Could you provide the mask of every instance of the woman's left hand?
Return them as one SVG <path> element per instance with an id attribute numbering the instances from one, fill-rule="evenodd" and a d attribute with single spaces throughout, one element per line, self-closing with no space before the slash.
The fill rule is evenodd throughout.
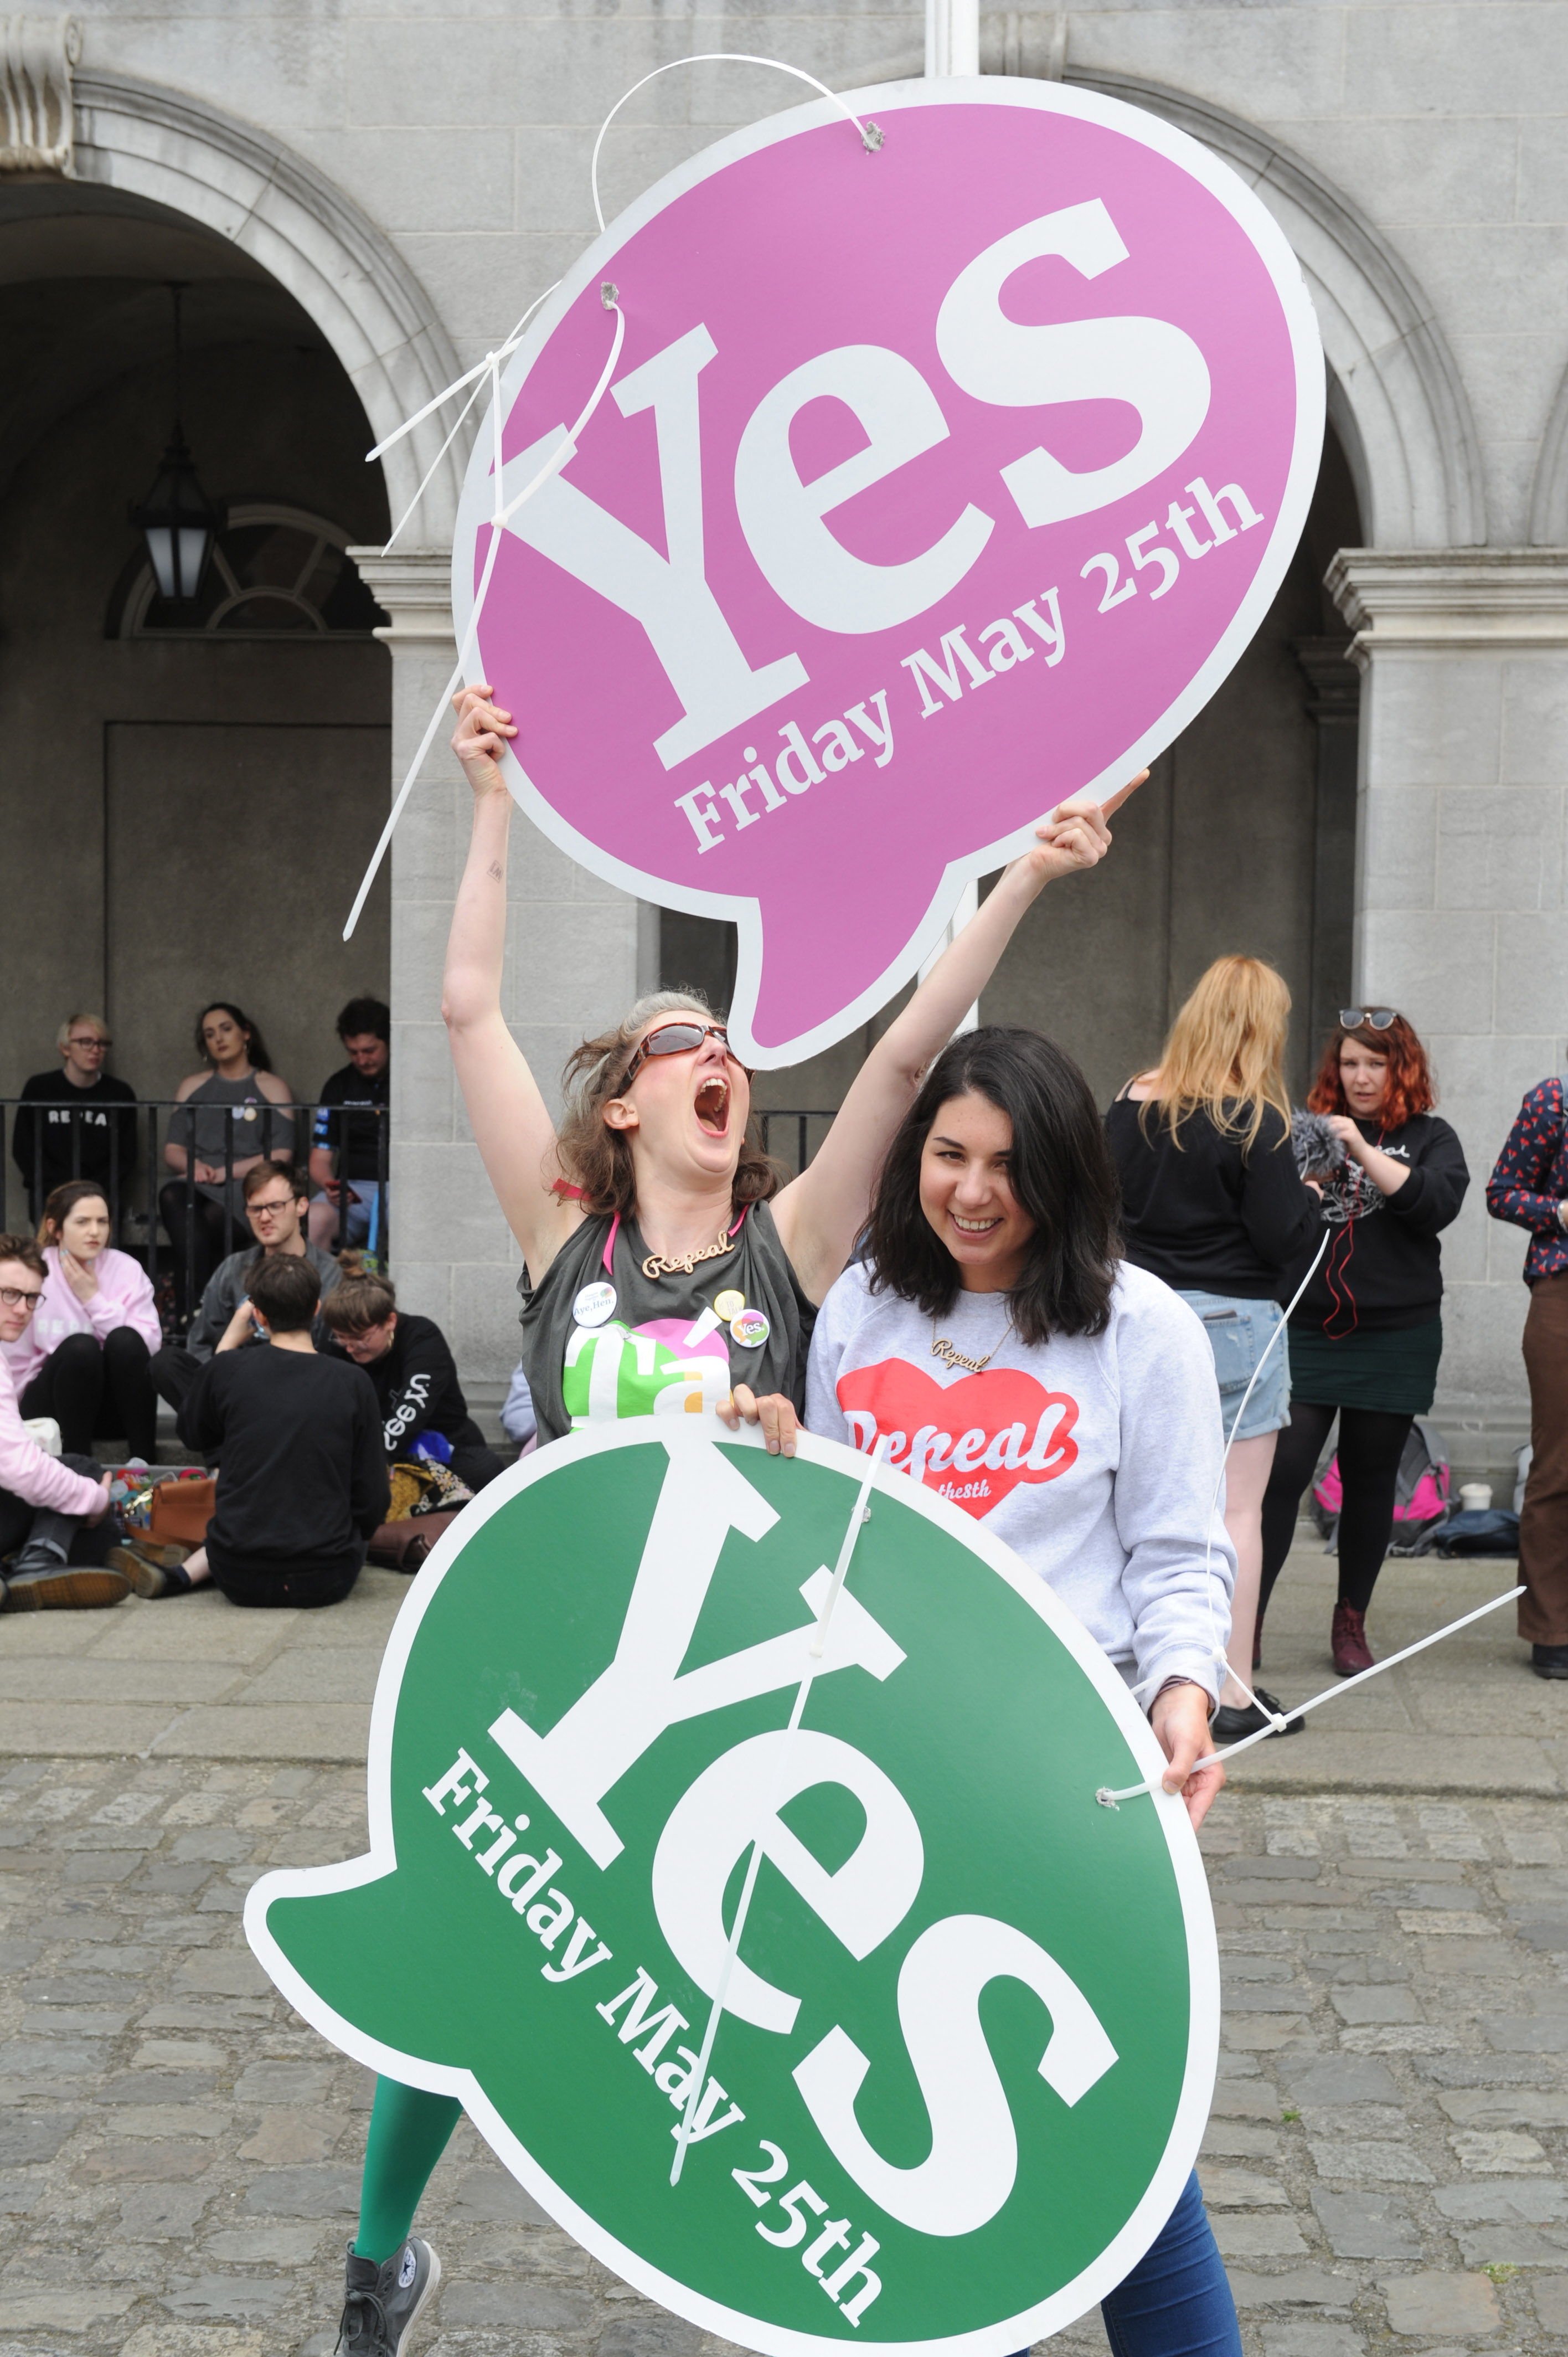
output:
<path id="1" fill-rule="evenodd" d="M 1107 822 L 1151 774 L 1145 770 L 1100 804 L 1085 794 L 1067 799 L 1040 822 L 1036 830 L 1040 847 L 1023 856 L 1017 866 L 1026 870 L 1036 889 L 1052 879 L 1096 866 L 1110 848 L 1112 839 Z"/>
<path id="2" fill-rule="evenodd" d="M 785 1394 L 770 1394 L 758 1398 L 747 1385 L 736 1384 L 732 1394 L 719 1403 L 716 1411 L 721 1421 L 732 1431 L 738 1431 L 742 1421 L 761 1426 L 768 1453 L 793 1457 L 799 1423 L 792 1401 Z"/>
<path id="3" fill-rule="evenodd" d="M 82 1262 L 70 1254 L 62 1250 L 59 1256 L 60 1267 L 76 1299 L 84 1305 L 88 1304 L 96 1297 L 99 1287 L 95 1261 Z"/>
<path id="4" fill-rule="evenodd" d="M 1208 1722 L 1209 1697 L 1204 1689 L 1192 1682 L 1167 1687 L 1156 1697 L 1150 1713 L 1151 1725 L 1169 1763 L 1162 1781 L 1166 1793 L 1181 1792 L 1194 1828 L 1198 1827 L 1226 1779 L 1223 1766 L 1211 1759 L 1215 1749 Z"/>

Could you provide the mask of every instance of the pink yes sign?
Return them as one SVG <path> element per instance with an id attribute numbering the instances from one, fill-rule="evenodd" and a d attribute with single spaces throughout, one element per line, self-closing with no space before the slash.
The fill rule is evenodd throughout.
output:
<path id="1" fill-rule="evenodd" d="M 827 101 L 779 115 L 723 141 L 656 185 L 588 251 L 545 308 L 502 381 L 502 506 L 541 471 L 585 405 L 611 347 L 600 282 L 613 280 L 628 326 L 616 377 L 569 458 L 504 526 L 469 664 L 520 721 L 509 778 L 528 814 L 575 859 L 637 895 L 736 923 L 740 963 L 731 1030 L 747 1061 L 778 1066 L 823 1049 L 868 1017 L 931 950 L 963 884 L 1030 845 L 1035 820 L 1071 792 L 1112 789 L 1163 748 L 1211 695 L 1262 620 L 1297 542 L 1316 475 L 1325 405 L 1320 343 L 1296 261 L 1271 217 L 1232 172 L 1190 138 L 1138 109 L 1058 84 L 986 79 L 892 84 L 845 101 L 886 134 L 876 154 Z M 453 563 L 458 634 L 467 630 L 496 512 L 494 419 L 479 436 L 464 493 Z"/>

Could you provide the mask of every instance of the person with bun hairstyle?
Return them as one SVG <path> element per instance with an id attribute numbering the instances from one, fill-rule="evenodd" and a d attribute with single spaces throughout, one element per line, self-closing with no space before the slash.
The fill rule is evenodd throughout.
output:
<path id="1" fill-rule="evenodd" d="M 150 1370 L 151 1354 L 162 1344 L 161 1326 L 150 1281 L 138 1261 L 111 1245 L 112 1221 L 109 1204 L 98 1182 L 81 1178 L 56 1188 L 47 1200 L 38 1240 L 46 1269 L 42 1297 L 20 1340 L 4 1346 L 25 1418 L 54 1417 L 67 1455 L 87 1455 L 100 1435 L 124 1436 L 130 1457 L 150 1463 L 156 1437 L 156 1396 Z"/>
<path id="2" fill-rule="evenodd" d="M 392 1279 L 355 1266 L 355 1255 L 344 1254 L 341 1280 L 323 1304 L 322 1316 L 340 1349 L 369 1374 L 378 1400 L 385 1454 L 389 1462 L 410 1456 L 420 1438 L 433 1436 L 446 1444 L 452 1470 L 470 1490 L 478 1491 L 504 1469 L 469 1414 L 449 1344 L 434 1319 L 399 1309 Z"/>
<path id="3" fill-rule="evenodd" d="M 1121 1181 L 1126 1257 L 1178 1291 L 1202 1321 L 1215 1361 L 1227 1455 L 1222 1513 L 1239 1561 L 1229 1650 L 1231 1670 L 1213 1727 L 1216 1742 L 1231 1742 L 1262 1728 L 1279 1706 L 1266 1691 L 1248 1702 L 1262 1551 L 1262 1509 L 1279 1433 L 1289 1422 L 1291 1377 L 1281 1292 L 1286 1268 L 1320 1233 L 1320 1201 L 1296 1173 L 1283 1065 L 1291 1000 L 1284 980 L 1262 959 L 1232 954 L 1211 963 L 1176 1016 L 1156 1067 L 1129 1081 L 1105 1116 Z"/>
<path id="4" fill-rule="evenodd" d="M 1328 1248 L 1290 1322 L 1292 1420 L 1280 1437 L 1263 1507 L 1263 1560 L 1259 1625 L 1293 1540 L 1298 1507 L 1338 1414 L 1337 1458 L 1343 1497 L 1338 1523 L 1338 1593 L 1329 1638 L 1334 1667 L 1344 1677 L 1373 1665 L 1364 1620 L 1391 1534 L 1399 1467 L 1412 1419 L 1431 1409 L 1442 1349 L 1440 1234 L 1458 1216 L 1470 1179 L 1455 1130 L 1433 1110 L 1437 1097 L 1425 1049 L 1411 1024 L 1392 1007 L 1343 1008 L 1307 1101 L 1345 1147 L 1346 1160 L 1324 1183 L 1323 1216 L 1331 1232 Z M 1292 1295 L 1306 1275 L 1311 1254 L 1304 1252 L 1285 1279 Z"/>

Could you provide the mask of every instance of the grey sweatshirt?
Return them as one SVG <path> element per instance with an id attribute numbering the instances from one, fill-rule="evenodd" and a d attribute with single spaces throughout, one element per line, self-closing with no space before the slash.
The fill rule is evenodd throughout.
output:
<path id="1" fill-rule="evenodd" d="M 1012 1331 L 1004 1295 L 960 1293 L 951 1312 L 934 1320 L 892 1293 L 870 1293 L 868 1270 L 852 1265 L 830 1290 L 816 1324 L 809 1361 L 806 1424 L 810 1430 L 869 1451 L 880 1433 L 891 1436 L 887 1460 L 980 1520 L 1047 1584 L 1087 1629 L 1146 1706 L 1170 1677 L 1194 1678 L 1217 1699 L 1236 1562 L 1214 1499 L 1224 1442 L 1213 1358 L 1199 1318 L 1164 1282 L 1124 1262 L 1115 1286 L 1108 1329 L 1097 1337 L 1062 1337 L 1026 1350 Z M 985 1367 L 979 1373 L 944 1361 L 932 1347 L 942 1340 Z"/>

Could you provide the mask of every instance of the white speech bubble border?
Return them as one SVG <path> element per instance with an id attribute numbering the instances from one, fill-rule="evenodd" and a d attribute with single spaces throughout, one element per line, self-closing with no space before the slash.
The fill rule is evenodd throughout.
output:
<path id="1" fill-rule="evenodd" d="M 570 1436 L 506 1469 L 439 1538 L 398 1610 L 375 1684 L 365 1770 L 371 1850 L 329 1867 L 280 1867 L 253 1883 L 245 1900 L 245 1936 L 270 1980 L 314 2029 L 365 2069 L 441 2095 L 454 2095 L 501 2163 L 567 2233 L 638 2290 L 702 2329 L 772 2357 L 824 2357 L 845 2349 L 841 2337 L 796 2331 L 708 2298 L 607 2232 L 560 2186 L 501 2117 L 474 2074 L 385 2046 L 323 2001 L 278 1947 L 265 1918 L 273 1901 L 355 1890 L 397 1871 L 392 1811 L 392 1739 L 410 1651 L 438 1587 L 478 1531 L 522 1491 L 579 1459 L 656 1441 L 670 1453 L 715 1445 L 700 1428 L 657 1416 L 631 1416 Z M 1184 2081 L 1163 2157 L 1122 2232 L 1069 2284 L 1015 2318 L 929 2341 L 876 2341 L 878 2357 L 1005 2357 L 1066 2328 L 1123 2282 L 1169 2217 L 1197 2158 L 1219 2059 L 1219 1951 L 1202 1857 L 1180 1797 L 1158 1790 L 1165 1758 L 1131 1694 L 1081 1621 L 991 1531 L 920 1483 L 879 1465 L 874 1487 L 959 1539 L 1029 1604 L 1090 1678 L 1144 1774 L 1156 1782 L 1148 1803 L 1160 1818 L 1184 1918 L 1191 2006 Z M 865 1457 L 842 1444 L 802 1432 L 796 1448 L 806 1463 L 831 1467 L 858 1484 L 865 1476 Z M 1081 1791 L 1060 1803 L 1097 1809 L 1093 1792 L 1112 1766 L 1085 1760 Z M 723 1448 L 763 1444 L 753 1433 L 725 1434 Z M 1113 1842 L 1118 1817 L 1105 1810 L 1102 1832 Z"/>
<path id="2" fill-rule="evenodd" d="M 872 86 L 789 110 L 731 134 L 668 173 L 626 209 L 585 252 L 536 316 L 502 377 L 500 401 L 505 415 L 561 319 L 585 289 L 613 275 L 614 258 L 632 236 L 690 188 L 746 156 L 822 125 L 839 124 L 846 139 L 855 136 L 843 110 L 881 119 L 912 106 L 977 103 L 1018 106 L 1075 117 L 1134 139 L 1198 180 L 1234 219 L 1261 257 L 1281 305 L 1295 363 L 1296 429 L 1284 491 L 1259 567 L 1233 618 L 1198 672 L 1159 717 L 1078 791 L 1103 797 L 1155 759 L 1208 703 L 1255 636 L 1284 576 L 1305 525 L 1317 476 L 1326 413 L 1325 365 L 1316 314 L 1297 258 L 1274 218 L 1232 167 L 1179 128 L 1141 109 L 1087 89 L 1021 78 L 978 77 L 917 80 Z M 743 1060 L 758 1069 L 779 1069 L 825 1050 L 874 1017 L 938 947 L 963 888 L 1034 846 L 1033 822 L 947 864 L 920 924 L 875 980 L 835 1014 L 774 1046 L 757 1042 L 751 1029 L 762 972 L 763 920 L 757 898 L 680 885 L 635 866 L 586 837 L 555 809 L 508 747 L 500 765 L 515 799 L 547 838 L 589 871 L 639 899 L 732 922 L 737 929 L 737 970 L 727 1027 Z M 465 645 L 474 601 L 475 543 L 493 511 L 494 417 L 488 412 L 466 474 L 453 544 L 453 605 L 457 642 Z M 485 679 L 477 644 L 464 674 L 469 684 Z"/>
<path id="3" fill-rule="evenodd" d="M 576 1432 L 507 1469 L 448 1526 L 412 1584 L 386 1644 L 373 1700 L 367 1760 L 369 1853 L 331 1866 L 271 1870 L 250 1887 L 242 1916 L 246 1940 L 269 1977 L 296 2012 L 336 2048 L 381 2076 L 456 2099 L 507 2169 L 567 2233 L 635 2288 L 700 2328 L 770 2357 L 842 2357 L 845 2340 L 776 2325 L 699 2293 L 619 2241 L 559 2186 L 500 2115 L 471 2072 L 402 2052 L 366 2034 L 321 1998 L 285 1955 L 266 1922 L 274 1900 L 320 1896 L 360 1888 L 398 1871 L 391 1791 L 392 1739 L 403 1677 L 419 1628 L 443 1581 L 484 1523 L 535 1482 L 585 1458 L 657 1441 L 671 1453 L 713 1448 L 715 1440 L 695 1425 L 647 1415 Z M 1102 1650 L 1053 1591 L 983 1525 L 926 1487 L 880 1464 L 873 1488 L 934 1522 L 996 1572 L 1046 1623 L 1095 1688 L 1155 1792 L 1130 1806 L 1155 1808 L 1169 1852 L 1187 1935 L 1190 1998 L 1188 2045 L 1183 2084 L 1164 2154 L 1144 2196 L 1119 2233 L 1077 2277 L 1035 2307 L 992 2325 L 918 2341 L 873 2341 L 881 2357 L 1008 2357 L 1072 2323 L 1120 2285 L 1146 2252 L 1170 2215 L 1195 2165 L 1209 2110 L 1218 2061 L 1221 2007 L 1217 1935 L 1203 1859 L 1182 1800 L 1158 1790 L 1165 1760 L 1141 1709 Z M 839 1471 L 858 1488 L 866 1472 L 866 1458 L 854 1448 L 801 1431 L 797 1443 L 800 1458 Z M 1096 1787 L 1121 1769 L 1085 1759 L 1080 1789 L 1059 1796 L 1059 1806 L 1094 1810 Z M 764 1446 L 758 1435 L 723 1436 L 723 1446 Z M 1103 1811 L 1104 1838 L 1114 1840 L 1118 1813 Z"/>

